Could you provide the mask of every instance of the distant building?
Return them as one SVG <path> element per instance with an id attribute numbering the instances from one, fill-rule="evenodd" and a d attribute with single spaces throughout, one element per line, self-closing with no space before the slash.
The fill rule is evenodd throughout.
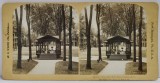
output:
<path id="1" fill-rule="evenodd" d="M 142 47 L 146 47 L 147 46 L 147 42 L 146 39 L 147 41 L 146 37 L 142 37 Z M 136 42 L 137 47 L 139 44 L 139 37 L 137 35 L 136 39 L 137 37 Z"/>
<path id="2" fill-rule="evenodd" d="M 144 29 L 142 31 L 142 47 L 146 47 L 147 46 L 147 42 L 146 33 Z M 136 32 L 136 46 L 139 46 L 139 33 L 137 29 Z M 131 38 L 132 36 L 132 47 L 133 45 L 133 32 Z"/>
<path id="3" fill-rule="evenodd" d="M 87 40 L 86 36 L 82 34 L 80 38 L 80 44 L 79 42 L 80 46 L 80 49 L 84 49 L 85 48 L 87 44 Z"/>
<path id="4" fill-rule="evenodd" d="M 72 34 L 72 46 L 78 46 L 78 36 L 77 38 L 74 34 L 74 37 Z M 69 45 L 69 35 L 67 35 L 66 38 L 66 45 L 70 46 Z M 62 43 L 63 43 L 63 42 L 62 41 Z"/>
<path id="5" fill-rule="evenodd" d="M 73 29 L 72 32 L 71 36 L 72 34 L 72 46 L 78 46 L 78 42 L 79 44 L 78 40 L 79 36 L 78 38 L 77 30 L 75 29 Z M 69 32 L 70 31 L 66 30 L 66 36 L 65 34 L 66 40 L 66 45 L 69 46 Z M 61 45 L 64 45 L 63 42 L 64 44 L 63 40 L 64 42 L 63 38 L 64 40 L 63 36 L 63 32 L 62 31 L 61 38 L 61 42 L 62 40 Z"/>

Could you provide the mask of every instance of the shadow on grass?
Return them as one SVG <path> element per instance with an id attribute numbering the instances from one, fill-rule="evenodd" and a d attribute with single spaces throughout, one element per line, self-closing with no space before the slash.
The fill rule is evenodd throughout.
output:
<path id="1" fill-rule="evenodd" d="M 17 61 L 15 59 L 13 62 L 13 72 L 12 70 L 13 74 L 26 74 L 30 72 L 38 63 L 39 62 L 37 62 L 33 60 L 32 60 L 28 62 L 28 60 L 22 60 L 22 68 L 21 69 L 17 69 Z"/>
<path id="2" fill-rule="evenodd" d="M 138 68 L 138 62 L 130 62 L 126 64 L 125 73 L 127 75 L 143 75 L 147 74 L 147 63 L 143 62 L 142 65 L 142 67 L 143 71 L 139 71 Z"/>
<path id="3" fill-rule="evenodd" d="M 108 63 L 104 61 L 100 61 L 98 64 L 97 60 L 93 60 L 91 61 L 91 65 L 92 69 L 86 69 L 86 60 L 80 60 L 80 74 L 83 75 L 97 75 Z"/>
<path id="4" fill-rule="evenodd" d="M 60 61 L 56 63 L 55 68 L 55 74 L 78 74 L 78 62 L 72 62 L 72 69 L 74 70 L 68 70 L 68 61 Z"/>

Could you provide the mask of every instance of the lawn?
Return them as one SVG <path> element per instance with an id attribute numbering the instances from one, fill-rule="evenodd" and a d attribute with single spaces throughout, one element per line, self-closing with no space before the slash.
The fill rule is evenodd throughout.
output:
<path id="1" fill-rule="evenodd" d="M 78 57 L 78 47 L 72 46 L 72 56 L 74 57 Z M 66 46 L 66 56 L 69 56 L 69 46 Z M 63 55 L 63 47 L 61 47 L 62 49 L 61 48 L 62 52 L 62 57 Z"/>
<path id="2" fill-rule="evenodd" d="M 30 71 L 39 63 L 33 60 L 29 61 L 29 62 L 26 60 L 22 60 L 22 68 L 21 69 L 17 69 L 17 61 L 15 59 L 13 62 L 13 74 L 26 74 L 30 72 Z"/>
<path id="3" fill-rule="evenodd" d="M 72 69 L 74 70 L 68 70 L 68 61 L 60 61 L 56 63 L 55 68 L 55 74 L 78 74 L 78 62 L 72 62 Z"/>
<path id="4" fill-rule="evenodd" d="M 80 74 L 85 75 L 97 75 L 108 63 L 104 61 L 100 61 L 99 64 L 96 60 L 92 60 L 91 62 L 91 65 L 92 69 L 86 69 L 86 60 L 80 60 Z"/>
<path id="5" fill-rule="evenodd" d="M 146 57 L 146 48 L 144 47 L 142 47 L 142 57 Z M 139 52 L 139 47 L 136 47 L 136 55 L 138 58 Z M 132 52 L 131 50 L 131 54 L 133 57 L 133 47 L 131 48 Z"/>
<path id="6" fill-rule="evenodd" d="M 28 59 L 29 51 L 28 47 L 22 47 L 22 59 L 26 59 L 26 56 Z M 72 46 L 72 56 L 74 57 L 78 57 L 78 47 L 74 46 Z M 35 59 L 37 58 L 36 52 L 36 50 L 35 46 L 32 46 L 32 58 L 36 58 Z M 13 51 L 13 59 L 16 60 L 17 60 L 18 50 L 14 50 L 16 51 Z M 66 57 L 70 56 L 69 55 L 69 48 L 70 47 L 66 46 Z M 61 46 L 61 57 L 63 57 L 63 46 Z"/>
<path id="7" fill-rule="evenodd" d="M 127 75 L 143 75 L 147 73 L 147 64 L 144 62 L 142 63 L 143 67 L 143 69 L 142 67 L 143 71 L 139 71 L 138 68 L 138 62 L 130 62 L 126 64 L 125 73 Z"/>
<path id="8" fill-rule="evenodd" d="M 99 50 L 98 52 L 98 47 L 92 47 L 91 50 L 91 56 L 98 56 Z M 87 53 L 87 49 L 83 50 L 80 50 L 80 56 L 79 54 L 80 59 L 86 59 Z M 106 47 L 101 47 L 101 50 L 102 58 L 108 57 L 106 55 Z M 146 57 L 146 48 L 144 47 L 142 47 L 142 57 Z M 136 54 L 138 58 L 139 52 L 138 51 L 139 49 L 140 48 L 136 47 Z M 133 57 L 133 46 L 131 49 L 131 57 Z"/>

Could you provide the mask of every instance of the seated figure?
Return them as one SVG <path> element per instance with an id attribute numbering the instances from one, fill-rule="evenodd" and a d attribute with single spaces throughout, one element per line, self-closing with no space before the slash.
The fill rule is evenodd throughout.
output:
<path id="1" fill-rule="evenodd" d="M 53 47 L 51 47 L 50 53 L 54 54 L 55 52 L 53 49 Z"/>
<path id="2" fill-rule="evenodd" d="M 125 51 L 123 51 L 123 47 L 120 53 L 121 54 L 125 54 Z"/>

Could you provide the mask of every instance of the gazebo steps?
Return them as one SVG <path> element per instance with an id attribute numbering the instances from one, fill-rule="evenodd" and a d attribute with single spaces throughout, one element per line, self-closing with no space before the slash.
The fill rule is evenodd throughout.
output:
<path id="1" fill-rule="evenodd" d="M 39 60 L 56 60 L 57 58 L 56 59 L 56 54 L 41 54 L 39 58 Z"/>
<path id="2" fill-rule="evenodd" d="M 127 60 L 127 59 L 126 55 L 111 55 L 109 59 L 112 60 Z"/>

